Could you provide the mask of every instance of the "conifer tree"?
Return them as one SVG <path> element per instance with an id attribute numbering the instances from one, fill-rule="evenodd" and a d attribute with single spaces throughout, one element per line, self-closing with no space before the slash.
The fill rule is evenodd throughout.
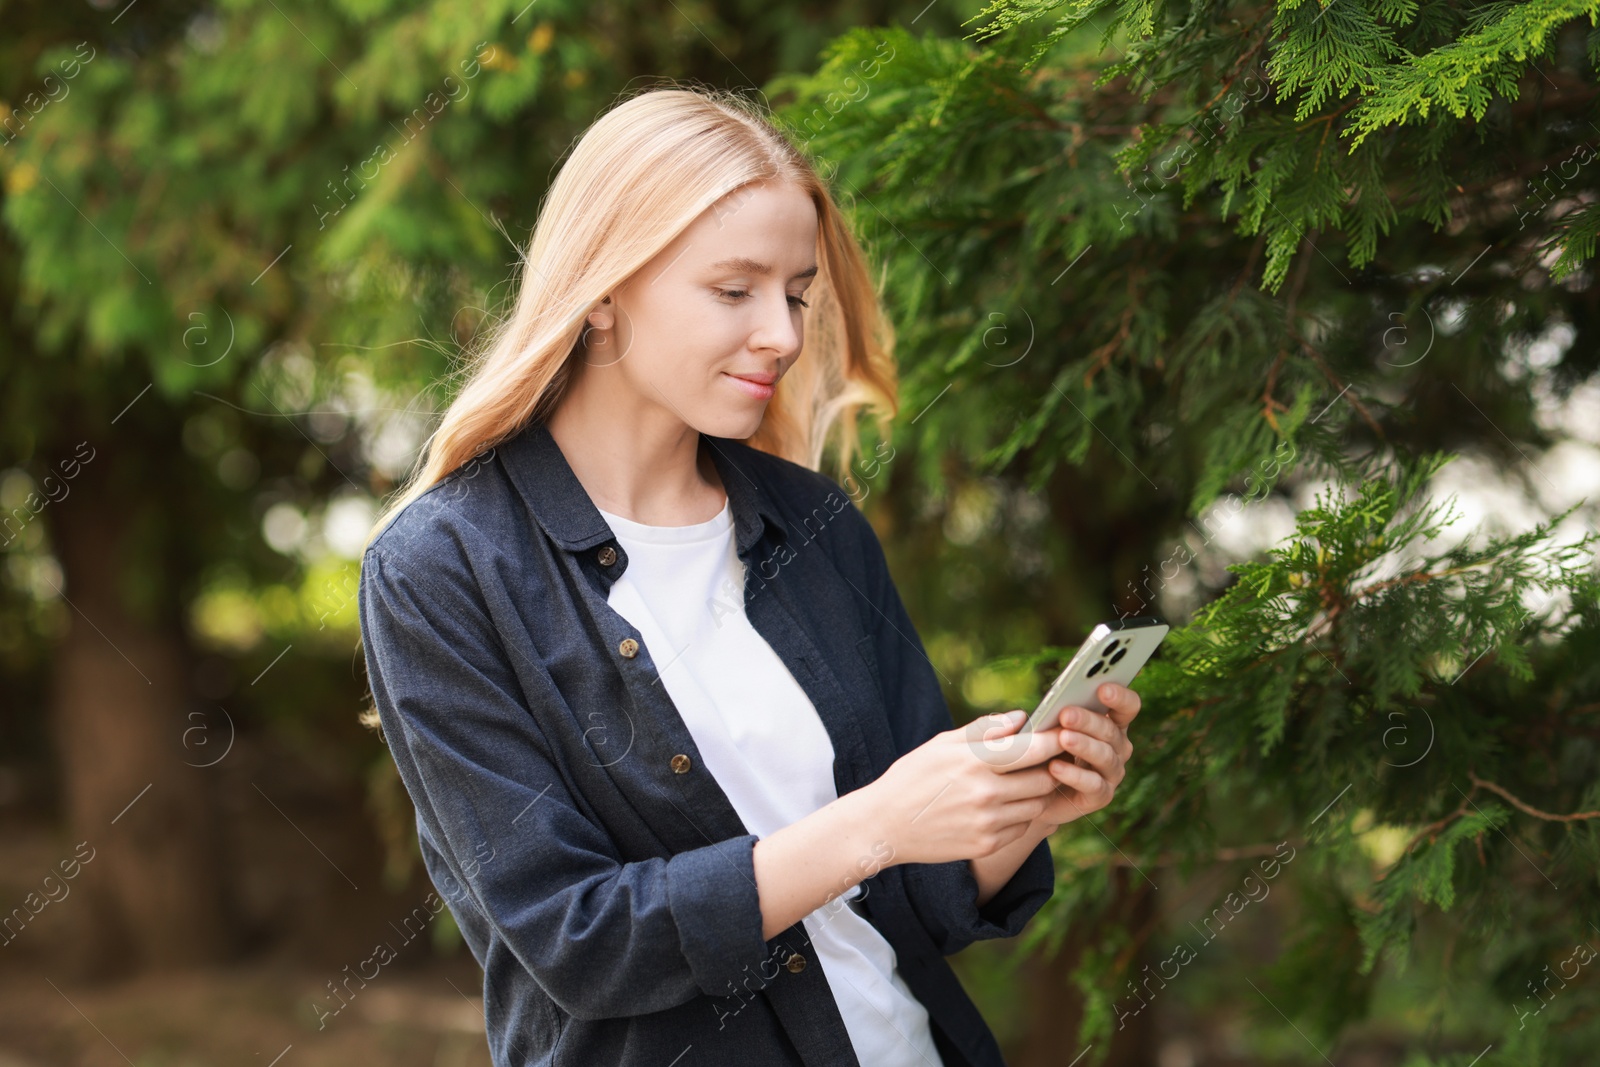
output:
<path id="1" fill-rule="evenodd" d="M 887 266 L 907 415 L 893 433 L 898 466 L 932 488 L 921 513 L 950 515 L 975 480 L 1038 497 L 1070 544 L 1042 587 L 1085 587 L 1058 629 L 1063 646 L 1108 613 L 1177 615 L 1163 654 L 1135 683 L 1144 700 L 1129 777 L 1106 813 L 1067 825 L 1053 839 L 1060 884 L 1025 943 L 1070 962 L 1072 1038 L 1038 1018 L 1021 1063 L 1153 1062 L 1165 1026 L 1214 1012 L 1253 1034 L 1247 1046 L 1277 1062 L 1322 1063 L 1378 1025 L 1406 1034 L 1407 1064 L 1580 1064 L 1600 1043 L 1600 980 L 1587 965 L 1600 943 L 1599 637 L 1592 510 L 1549 477 L 1546 448 L 1593 431 L 1551 414 L 1595 395 L 1597 309 L 1591 262 L 1600 215 L 1597 2 L 1472 3 L 1371 0 L 1254 4 L 998 0 L 958 39 L 862 29 L 836 40 L 816 75 L 780 80 L 786 123 L 827 170 Z M 1546 518 L 1518 530 L 1471 529 L 1440 486 L 1442 471 L 1484 460 L 1521 482 Z M 1301 502 L 1290 535 L 1209 582 L 1198 561 L 1218 507 Z M 1083 509 L 1095 508 L 1121 537 L 1078 539 Z M 1282 930 L 1247 911 L 1272 891 Z M 1059 667 L 1066 646 L 1006 663 Z M 886 504 L 879 521 L 901 525 L 909 509 Z"/>

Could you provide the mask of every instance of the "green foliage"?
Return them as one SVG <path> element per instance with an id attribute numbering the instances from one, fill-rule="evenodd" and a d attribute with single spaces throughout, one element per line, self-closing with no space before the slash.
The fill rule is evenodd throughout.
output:
<path id="1" fill-rule="evenodd" d="M 1592 822 L 1550 823 L 1520 814 L 1499 799 L 1503 781 L 1559 810 L 1600 808 L 1595 745 L 1578 734 L 1544 752 L 1574 760 L 1552 794 L 1535 740 L 1561 724 L 1559 710 L 1545 715 L 1530 661 L 1595 647 L 1600 636 L 1600 586 L 1591 572 L 1596 533 L 1564 545 L 1551 541 L 1555 520 L 1518 535 L 1431 553 L 1423 543 L 1446 530 L 1439 506 L 1420 506 L 1416 496 L 1442 460 L 1435 455 L 1389 478 L 1374 474 L 1350 500 L 1324 500 L 1297 515 L 1297 531 L 1263 561 L 1231 566 L 1236 582 L 1169 637 L 1165 655 L 1140 676 L 1144 764 L 1119 797 L 1113 829 L 1070 824 L 1057 841 L 1071 891 L 1051 911 L 1097 945 L 1099 965 L 1086 964 L 1079 985 L 1097 998 L 1079 1035 L 1084 1044 L 1109 1037 L 1117 969 L 1108 962 L 1127 932 L 1078 921 L 1081 909 L 1104 909 L 1104 882 L 1082 884 L 1083 857 L 1104 859 L 1113 847 L 1139 864 L 1162 852 L 1202 864 L 1217 848 L 1203 829 L 1214 819 L 1253 827 L 1258 838 L 1294 840 L 1349 882 L 1311 885 L 1311 901 L 1326 898 L 1281 957 L 1276 974 L 1283 984 L 1317 986 L 1299 1005 L 1329 1034 L 1363 1013 L 1371 987 L 1364 978 L 1382 950 L 1401 968 L 1421 914 L 1461 912 L 1451 935 L 1489 944 L 1522 921 L 1495 903 L 1505 884 L 1540 880 L 1541 874 L 1584 895 L 1591 893 L 1600 844 Z M 1400 828 L 1409 845 L 1370 875 L 1358 810 L 1368 823 Z M 1216 783 L 1220 774 L 1244 785 L 1243 796 L 1224 798 Z M 1564 604 L 1540 615 L 1524 605 L 1542 596 Z M 1339 983 L 1337 998 L 1320 988 L 1329 978 Z"/>
<path id="2" fill-rule="evenodd" d="M 1361 913 L 1343 886 L 1325 881 L 1301 882 L 1298 899 L 1303 922 L 1286 941 L 1276 961 L 1266 970 L 1266 984 L 1273 988 L 1296 990 L 1295 1003 L 1303 1009 L 1304 1024 L 1320 1043 L 1335 1041 L 1343 1028 L 1368 1016 L 1377 984 L 1372 970 L 1362 967 L 1361 946 L 1357 922 Z"/>
<path id="3" fill-rule="evenodd" d="M 1480 122 L 1495 98 L 1516 99 L 1524 72 L 1552 47 L 1556 30 L 1584 15 L 1594 24 L 1600 4 L 1592 0 L 1502 0 L 1472 14 L 1470 33 L 1398 65 L 1372 64 L 1373 82 L 1351 118 L 1352 150 L 1370 134 L 1390 126 L 1404 124 L 1414 109 L 1419 118 L 1426 119 L 1432 106 L 1442 107 L 1459 119 L 1469 114 Z"/>
<path id="4" fill-rule="evenodd" d="M 1386 990 L 1421 980 L 1438 1000 L 1430 1026 L 1476 1043 L 1468 1055 L 1431 1045 L 1412 1064 L 1467 1064 L 1494 1042 L 1502 1063 L 1578 1063 L 1600 1040 L 1595 998 L 1575 991 L 1520 1026 L 1511 1006 L 1599 915 L 1600 612 L 1590 536 L 1562 541 L 1577 504 L 1529 530 L 1462 540 L 1457 513 L 1430 497 L 1448 456 L 1470 451 L 1529 476 L 1555 433 L 1542 418 L 1600 368 L 1591 263 L 1599 227 L 1596 2 L 999 0 L 973 19 L 966 39 L 920 2 L 904 7 L 906 29 L 844 27 L 843 10 L 782 9 L 739 26 L 743 7 L 234 1 L 177 33 L 141 4 L 96 33 L 103 47 L 0 158 L 7 256 L 0 256 L 21 356 L 0 364 L 0 435 L 14 456 L 49 458 L 91 431 L 112 437 L 122 480 L 147 504 L 126 567 L 145 591 L 285 641 L 336 601 L 316 555 L 290 560 L 261 542 L 262 511 L 291 503 L 306 517 L 336 495 L 380 491 L 401 471 L 375 462 L 386 414 L 427 412 L 455 351 L 496 304 L 560 150 L 637 74 L 757 80 L 827 176 L 881 265 L 896 326 L 905 416 L 895 428 L 899 458 L 863 474 L 932 655 L 1045 668 L 1112 608 L 1144 611 L 1157 572 L 1179 625 L 1139 682 L 1138 754 L 1112 808 L 1055 840 L 1057 895 L 1023 945 L 1078 952 L 1079 1037 L 1101 1058 L 1119 1029 L 1119 991 L 1179 936 L 1169 879 L 1214 908 L 1244 877 L 1244 862 L 1293 841 L 1298 857 L 1275 885 L 1293 885 L 1290 935 L 1251 973 L 1320 1042 L 1386 1011 Z M 1212 578 L 1209 515 L 1245 500 L 1287 507 L 1320 485 L 1277 546 Z M 21 100 L 79 39 L 75 27 L 0 37 L 0 92 Z M 381 760 L 369 783 L 391 885 L 413 869 L 402 805 Z M 1253 996 L 1211 949 L 1173 999 Z M 307 699 L 302 669 L 261 720 L 307 722 L 329 702 Z M 999 502 L 953 552 L 947 532 L 974 496 Z M 252 678 L 278 653 L 258 641 L 236 652 Z M 147 54 L 100 36 L 140 25 Z M 7 633 L 38 624 L 11 593 Z M 1299 1038 L 1263 1005 L 1256 1029 Z M 277 626 L 245 618 L 243 604 L 267 603 Z M 10 573 L 45 566 L 31 545 Z"/>
<path id="5" fill-rule="evenodd" d="M 1189 610 L 1141 678 L 1135 761 L 1110 810 L 1057 834 L 1058 892 L 1023 946 L 1074 951 L 1080 1045 L 1106 1056 L 1121 1038 L 1127 984 L 1186 934 L 1169 882 L 1227 893 L 1263 846 L 1294 842 L 1292 934 L 1273 943 L 1271 967 L 1220 982 L 1178 977 L 1162 1004 L 1258 1005 L 1261 1027 L 1285 1029 L 1287 1057 L 1306 1055 L 1304 1031 L 1332 1044 L 1364 1021 L 1421 1029 L 1392 999 L 1427 1007 L 1428 1046 L 1412 1062 L 1468 1064 L 1491 1042 L 1505 1063 L 1574 1063 L 1600 1040 L 1595 997 L 1574 993 L 1524 1028 L 1514 1012 L 1528 979 L 1600 918 L 1600 756 L 1593 710 L 1600 702 L 1600 617 L 1591 501 L 1561 507 L 1519 532 L 1466 531 L 1456 501 L 1437 491 L 1452 456 L 1471 451 L 1543 488 L 1549 405 L 1600 371 L 1600 338 L 1590 304 L 1600 176 L 1595 3 L 1345 0 L 1247 5 L 999 1 L 972 19 L 967 40 L 863 30 L 835 43 L 816 75 L 786 80 L 791 117 L 854 95 L 808 143 L 887 267 L 908 414 L 895 438 L 935 520 L 972 477 L 1038 495 L 1068 542 L 1051 589 L 997 587 L 995 613 L 1089 588 L 1043 651 L 988 662 L 1049 668 L 1106 609 L 1149 614 L 1158 595 Z M 1197 573 L 1212 536 L 1196 522 L 1242 499 L 1294 504 L 1293 531 L 1214 585 Z M 894 54 L 864 86 L 849 75 L 880 47 Z M 1019 532 L 1001 525 L 974 553 L 1002 553 Z M 924 548 L 918 570 L 965 557 Z M 1197 594 L 1164 588 L 1182 574 Z M 1554 355 L 1530 367 L 1535 342 Z"/>

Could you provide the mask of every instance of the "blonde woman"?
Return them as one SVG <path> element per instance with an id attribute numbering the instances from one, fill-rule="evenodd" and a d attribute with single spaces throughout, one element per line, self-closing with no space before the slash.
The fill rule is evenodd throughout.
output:
<path id="1" fill-rule="evenodd" d="M 1137 695 L 1107 688 L 1112 717 L 1064 708 L 1061 727 L 1025 734 L 996 717 L 956 730 L 934 669 L 896 590 L 874 531 L 838 482 L 817 470 L 827 433 L 841 426 L 841 469 L 848 469 L 857 409 L 896 410 L 889 334 L 858 246 L 817 173 L 758 108 L 732 95 L 671 87 L 641 93 L 612 108 L 580 138 L 542 206 L 514 307 L 488 338 L 428 446 L 419 472 L 380 519 L 363 558 L 359 613 L 376 716 L 415 808 L 424 863 L 483 970 L 487 1034 L 495 1065 L 862 1064 L 872 1067 L 1000 1067 L 1000 1048 L 944 958 L 977 940 L 1016 935 L 1054 890 L 1049 833 L 1106 804 L 1122 778 Z"/>

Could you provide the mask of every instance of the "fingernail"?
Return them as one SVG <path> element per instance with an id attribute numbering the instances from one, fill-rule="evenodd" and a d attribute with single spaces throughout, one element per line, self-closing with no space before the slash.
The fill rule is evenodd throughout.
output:
<path id="1" fill-rule="evenodd" d="M 1026 712 L 1019 710 L 1015 710 L 1006 714 L 1005 719 L 1008 725 L 1017 725 L 1024 721 L 1026 717 Z"/>

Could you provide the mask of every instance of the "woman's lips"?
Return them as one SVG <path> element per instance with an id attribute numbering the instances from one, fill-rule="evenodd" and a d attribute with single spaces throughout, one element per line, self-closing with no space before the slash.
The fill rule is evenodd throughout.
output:
<path id="1" fill-rule="evenodd" d="M 756 399 L 769 399 L 775 394 L 775 384 L 766 384 L 743 377 L 727 374 L 731 382 L 749 396 Z"/>

